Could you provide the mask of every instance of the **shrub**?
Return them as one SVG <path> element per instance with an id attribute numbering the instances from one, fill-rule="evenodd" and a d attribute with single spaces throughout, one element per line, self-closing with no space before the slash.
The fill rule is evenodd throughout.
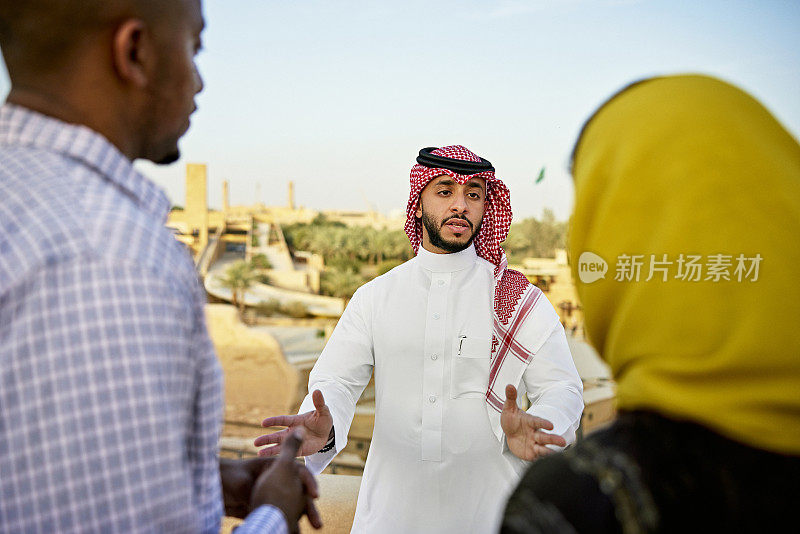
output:
<path id="1" fill-rule="evenodd" d="M 258 269 L 270 269 L 272 266 L 268 259 L 266 255 L 262 253 L 258 253 L 260 254 L 256 254 L 252 257 L 250 262 L 253 268 Z"/>
<path id="2" fill-rule="evenodd" d="M 297 301 L 292 301 L 281 307 L 281 312 L 291 317 L 296 318 L 304 318 L 309 316 L 308 310 L 306 306 L 302 303 Z"/>
<path id="3" fill-rule="evenodd" d="M 280 309 L 280 302 L 276 299 L 271 299 L 267 301 L 262 301 L 256 306 L 256 310 L 259 315 L 268 316 L 272 316 L 276 314 Z"/>

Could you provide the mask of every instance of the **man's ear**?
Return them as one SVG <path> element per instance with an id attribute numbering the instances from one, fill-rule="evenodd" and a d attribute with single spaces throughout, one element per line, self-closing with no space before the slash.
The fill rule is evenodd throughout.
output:
<path id="1" fill-rule="evenodd" d="M 116 72 L 123 82 L 135 85 L 137 87 L 145 87 L 149 81 L 149 63 L 151 59 L 147 28 L 144 22 L 138 19 L 128 19 L 118 26 L 113 37 L 113 50 L 112 55 Z"/>
<path id="2" fill-rule="evenodd" d="M 420 198 L 418 202 L 418 206 L 415 212 L 415 217 L 417 218 L 421 218 L 422 216 L 422 199 Z"/>

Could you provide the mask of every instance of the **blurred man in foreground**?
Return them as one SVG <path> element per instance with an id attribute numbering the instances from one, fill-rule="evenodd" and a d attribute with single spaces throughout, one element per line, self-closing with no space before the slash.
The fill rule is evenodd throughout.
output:
<path id="1" fill-rule="evenodd" d="M 570 234 L 570 251 L 589 340 L 610 366 L 617 384 L 618 418 L 611 428 L 597 432 L 564 453 L 534 463 L 508 502 L 502 532 L 510 534 L 545 532 L 779 532 L 796 522 L 797 484 L 800 477 L 800 333 L 794 322 L 800 315 L 800 285 L 796 274 L 800 260 L 800 145 L 756 100 L 733 86 L 706 76 L 676 76 L 646 80 L 619 92 L 588 121 L 575 147 L 573 168 L 577 196 Z M 606 278 L 586 277 L 585 261 L 597 262 L 597 256 L 610 265 Z"/>
<path id="2" fill-rule="evenodd" d="M 222 412 L 222 374 L 204 323 L 204 297 L 188 254 L 163 226 L 170 204 L 163 192 L 131 166 L 138 157 L 165 164 L 179 159 L 178 139 L 186 132 L 202 83 L 194 63 L 204 25 L 199 0 L 0 0 L 0 43 L 13 86 L 0 115 L 0 532 L 219 532 L 224 500 L 228 513 L 247 517 L 242 532 L 285 531 L 307 510 L 313 524 L 320 524 L 312 503 L 317 490 L 312 476 L 292 459 L 301 438 L 292 436 L 285 457 L 270 466 L 262 461 L 224 462 L 220 475 L 218 449 Z"/>

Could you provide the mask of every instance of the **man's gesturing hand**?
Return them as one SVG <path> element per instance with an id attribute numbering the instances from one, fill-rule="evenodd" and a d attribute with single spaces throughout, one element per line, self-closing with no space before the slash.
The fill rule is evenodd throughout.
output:
<path id="1" fill-rule="evenodd" d="M 534 416 L 520 409 L 516 404 L 517 392 L 515 386 L 508 384 L 506 388 L 506 398 L 501 415 L 501 427 L 506 436 L 508 446 L 512 453 L 523 460 L 533 460 L 540 456 L 553 452 L 545 446 L 549 444 L 560 446 L 566 446 L 566 440 L 560 436 L 543 432 L 542 429 L 553 430 L 553 424 L 548 420 Z"/>
<path id="2" fill-rule="evenodd" d="M 316 482 L 310 472 L 295 460 L 301 447 L 304 430 L 299 429 L 291 432 L 284 441 L 281 454 L 271 466 L 259 476 L 254 485 L 250 503 L 252 509 L 264 504 L 268 504 L 278 507 L 284 513 L 290 532 L 299 532 L 298 522 L 300 518 L 305 513 L 314 528 L 321 528 L 322 522 L 313 500 L 319 496 Z"/>
<path id="3" fill-rule="evenodd" d="M 299 456 L 306 456 L 318 452 L 327 442 L 333 426 L 333 420 L 329 410 L 325 403 L 321 391 L 315 390 L 312 395 L 315 410 L 302 414 L 290 416 L 277 416 L 268 418 L 262 421 L 262 427 L 285 426 L 289 428 L 274 433 L 260 436 L 253 442 L 257 446 L 272 444 L 276 445 L 259 450 L 259 456 L 273 456 L 280 453 L 284 443 L 292 430 L 299 427 L 304 429 L 306 436 L 299 451 Z"/>

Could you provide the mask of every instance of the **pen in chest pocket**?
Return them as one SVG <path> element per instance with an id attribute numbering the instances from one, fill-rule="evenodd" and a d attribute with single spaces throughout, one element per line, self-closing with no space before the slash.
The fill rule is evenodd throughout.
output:
<path id="1" fill-rule="evenodd" d="M 459 346 L 457 355 L 460 356 L 461 356 L 462 352 L 462 347 L 464 339 L 466 339 L 466 336 L 462 335 L 458 337 L 459 341 Z"/>

